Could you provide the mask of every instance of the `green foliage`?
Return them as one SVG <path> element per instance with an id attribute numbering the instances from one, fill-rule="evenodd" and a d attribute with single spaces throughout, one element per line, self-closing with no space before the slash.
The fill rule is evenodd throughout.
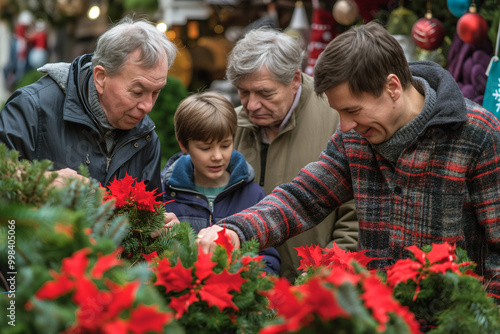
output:
<path id="1" fill-rule="evenodd" d="M 492 298 L 488 297 L 480 280 L 475 277 L 467 275 L 461 275 L 448 271 L 443 274 L 434 273 L 419 282 L 420 289 L 415 300 L 414 298 L 417 287 L 417 283 L 411 280 L 397 285 L 394 289 L 394 296 L 404 305 L 408 306 L 420 322 L 423 330 L 433 334 L 454 333 L 458 334 L 493 333 L 500 333 L 500 315 L 498 307 Z M 456 252 L 457 258 L 456 263 L 470 262 L 467 252 L 457 247 Z M 470 265 L 459 269 L 463 272 L 469 269 L 473 269 L 474 265 Z M 433 246 L 428 245 L 421 248 L 424 252 L 428 252 Z"/>
<path id="2" fill-rule="evenodd" d="M 49 271 L 60 271 L 62 259 L 69 257 L 76 251 L 85 248 L 91 248 L 91 265 L 99 254 L 111 254 L 123 240 L 123 229 L 128 230 L 128 216 L 111 218 L 114 210 L 112 202 L 103 203 L 103 192 L 98 182 L 90 178 L 88 182 L 76 179 L 69 179 L 60 189 L 49 185 L 55 176 L 50 171 L 51 163 L 47 161 L 19 161 L 17 152 L 7 150 L 4 145 L 0 143 L 0 214 L 0 254 L 16 253 L 14 262 L 8 262 L 8 256 L 0 257 L 0 292 L 0 308 L 5 310 L 15 301 L 15 327 L 7 323 L 12 320 L 5 316 L 0 317 L 0 326 L 3 334 L 22 333 L 39 333 L 42 327 L 44 333 L 58 333 L 63 331 L 75 321 L 76 306 L 69 296 L 63 296 L 56 301 L 38 300 L 33 297 L 38 289 L 46 282 L 53 279 Z M 109 271 L 105 277 L 119 284 L 138 279 L 144 282 L 150 277 L 144 275 L 145 270 L 130 270 L 125 266 L 119 266 Z M 165 307 L 162 299 L 153 287 L 145 284 L 140 286 L 136 300 L 147 303 L 156 302 L 161 309 Z M 4 284 L 9 278 L 15 278 L 15 292 Z M 173 324 L 173 333 L 183 333 L 182 329 Z M 7 244 L 8 236 L 15 236 L 14 242 Z M 87 170 L 81 170 L 82 175 L 88 175 Z"/>
<path id="3" fill-rule="evenodd" d="M 202 301 L 191 304 L 187 312 L 179 319 L 179 323 L 184 327 L 187 333 L 257 333 L 270 316 L 267 299 L 258 292 L 271 289 L 274 284 L 268 277 L 263 276 L 263 261 L 249 261 L 247 270 L 241 270 L 241 277 L 247 280 L 241 287 L 241 292 L 233 292 L 234 296 L 232 300 L 239 310 L 235 311 L 226 307 L 222 312 L 215 306 L 209 307 L 207 303 Z M 164 240 L 167 250 L 162 255 L 174 266 L 180 261 L 185 268 L 193 268 L 198 258 L 198 247 L 195 241 L 196 235 L 189 223 L 181 223 L 172 227 L 165 236 Z M 229 260 L 226 251 L 222 246 L 218 246 L 210 259 L 216 264 L 213 270 L 216 275 L 225 269 L 232 273 L 237 273 L 243 265 L 240 260 L 244 256 L 256 257 L 258 250 L 258 243 L 253 240 L 244 243 L 239 250 L 234 250 L 232 254 L 232 260 Z M 160 285 L 158 289 L 165 297 L 166 302 L 170 302 L 171 297 L 177 297 L 183 293 L 177 291 L 166 293 L 165 288 Z"/>
<path id="4" fill-rule="evenodd" d="M 134 209 L 128 212 L 118 213 L 118 217 L 122 215 L 129 218 L 130 227 L 123 231 L 125 234 L 122 243 L 124 249 L 123 253 L 125 257 L 129 259 L 132 264 L 143 260 L 142 254 L 149 254 L 155 251 L 161 253 L 165 248 L 161 237 L 152 237 L 152 232 L 163 229 L 164 221 L 165 206 L 161 205 L 156 207 L 154 212 Z"/>
<path id="5" fill-rule="evenodd" d="M 174 119 L 175 112 L 180 102 L 188 96 L 188 92 L 179 79 L 169 76 L 167 79 L 167 85 L 160 93 L 156 102 L 149 116 L 154 122 L 156 126 L 155 130 L 161 143 L 162 167 L 165 165 L 169 158 L 180 150 L 175 136 Z"/>

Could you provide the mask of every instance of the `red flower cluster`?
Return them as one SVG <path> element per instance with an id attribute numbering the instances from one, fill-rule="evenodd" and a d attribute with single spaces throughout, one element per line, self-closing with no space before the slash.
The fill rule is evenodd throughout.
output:
<path id="1" fill-rule="evenodd" d="M 295 247 L 298 252 L 298 256 L 302 258 L 299 269 L 307 269 L 307 267 L 320 267 L 320 266 L 328 268 L 338 267 L 345 270 L 351 267 L 351 261 L 354 260 L 365 267 L 372 259 L 364 255 L 367 251 L 351 252 L 343 250 L 334 242 L 332 248 L 321 248 L 317 246 Z"/>
<path id="2" fill-rule="evenodd" d="M 312 266 L 319 267 L 319 271 L 302 285 L 292 286 L 287 280 L 282 278 L 276 279 L 275 288 L 270 292 L 264 293 L 270 298 L 270 308 L 278 310 L 278 316 L 284 319 L 283 323 L 267 326 L 258 334 L 274 334 L 298 331 L 313 322 L 317 316 L 323 321 L 329 321 L 338 318 L 348 318 L 353 316 L 338 303 L 336 295 L 338 286 L 345 284 L 349 284 L 355 287 L 360 287 L 361 291 L 360 297 L 366 307 L 371 313 L 374 319 L 379 322 L 378 331 L 384 331 L 389 320 L 389 314 L 393 313 L 401 317 L 407 324 L 410 332 L 419 334 L 419 325 L 414 316 L 406 307 L 401 306 L 399 302 L 393 298 L 391 288 L 384 285 L 376 274 L 365 271 L 357 274 L 350 260 L 358 258 L 362 263 L 367 263 L 370 259 L 362 254 L 365 253 L 345 252 L 335 245 L 331 250 L 322 249 L 327 253 L 323 253 L 321 248 L 309 246 L 296 248 L 299 252 L 299 256 L 303 256 L 301 263 L 301 268 Z"/>
<path id="3" fill-rule="evenodd" d="M 446 242 L 442 244 L 432 244 L 432 250 L 426 253 L 414 245 L 405 248 L 415 255 L 415 260 L 409 258 L 399 260 L 387 270 L 387 283 L 394 287 L 399 283 L 409 280 L 414 280 L 417 284 L 417 288 L 413 300 L 416 300 L 418 292 L 420 291 L 420 281 L 424 279 L 431 273 L 444 273 L 449 270 L 462 276 L 462 274 L 459 268 L 465 266 L 469 266 L 473 262 L 466 262 L 458 264 L 453 261 L 456 259 L 455 251 L 455 247 Z M 470 269 L 465 274 L 476 276 Z"/>
<path id="4" fill-rule="evenodd" d="M 140 334 L 152 331 L 163 331 L 163 327 L 173 319 L 172 314 L 161 311 L 154 306 L 149 306 L 142 304 L 132 307 L 140 282 L 131 282 L 120 286 L 110 280 L 104 282 L 108 290 L 100 290 L 93 280 L 102 279 L 104 273 L 113 267 L 121 264 L 121 260 L 117 259 L 117 255 L 122 252 L 121 248 L 108 255 L 99 255 L 89 274 L 87 274 L 89 261 L 90 248 L 84 248 L 74 253 L 71 257 L 63 259 L 60 274 L 52 270 L 51 275 L 54 279 L 45 283 L 34 296 L 40 299 L 52 300 L 72 292 L 72 299 L 78 307 L 76 311 L 76 322 L 66 333 L 135 333 Z M 130 314 L 128 319 L 121 318 L 125 314 Z"/>
<path id="5" fill-rule="evenodd" d="M 160 259 L 155 252 L 148 255 L 144 255 L 147 261 L 155 265 L 152 269 L 156 277 L 156 281 L 153 285 L 161 285 L 165 287 L 167 294 L 173 292 L 182 293 L 179 297 L 171 297 L 169 306 L 177 312 L 176 319 L 180 319 L 192 304 L 199 301 L 206 301 L 209 307 L 215 306 L 222 310 L 227 307 L 238 311 L 238 307 L 232 301 L 233 296 L 229 293 L 233 291 L 241 292 L 241 285 L 248 280 L 241 277 L 241 272 L 245 270 L 249 261 L 253 261 L 261 257 L 245 257 L 241 259 L 243 266 L 235 273 L 231 273 L 224 269 L 221 273 L 217 274 L 213 270 L 217 263 L 211 260 L 212 253 L 206 254 L 199 246 L 197 260 L 192 268 L 185 268 L 179 258 L 175 266 L 166 258 Z M 218 238 L 215 243 L 223 246 L 226 250 L 229 260 L 233 247 L 224 229 L 218 233 Z"/>
<path id="6" fill-rule="evenodd" d="M 136 182 L 136 179 L 126 174 L 124 178 L 117 180 L 115 175 L 115 178 L 109 185 L 109 191 L 104 198 L 104 201 L 108 201 L 115 198 L 115 208 L 120 208 L 126 206 L 136 206 L 140 210 L 145 210 L 153 212 L 155 211 L 155 206 L 165 204 L 160 201 L 156 201 L 156 197 L 163 194 L 155 194 L 156 191 L 147 191 L 144 181 Z"/>

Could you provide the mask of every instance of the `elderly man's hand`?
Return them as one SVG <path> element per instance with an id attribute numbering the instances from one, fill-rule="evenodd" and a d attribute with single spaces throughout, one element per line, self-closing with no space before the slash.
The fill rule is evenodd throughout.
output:
<path id="1" fill-rule="evenodd" d="M 154 237 L 158 237 L 161 233 L 163 233 L 176 224 L 179 224 L 180 222 L 176 216 L 173 212 L 165 212 L 164 217 L 164 225 L 162 229 L 158 230 L 155 231 L 151 233 L 151 237 L 156 238 Z"/>
<path id="2" fill-rule="evenodd" d="M 49 171 L 45 172 L 45 177 L 50 177 L 53 172 L 57 173 L 57 176 L 52 183 L 55 187 L 62 187 L 68 179 L 73 178 L 81 180 L 83 180 L 86 182 L 90 182 L 89 179 L 79 174 L 74 170 L 69 168 L 66 168 L 54 171 Z"/>
<path id="3" fill-rule="evenodd" d="M 212 252 L 214 251 L 217 245 L 215 241 L 218 237 L 217 233 L 224 229 L 218 225 L 214 225 L 207 228 L 202 229 L 198 234 L 196 241 L 201 247 L 205 253 Z M 236 249 L 240 248 L 240 240 L 236 232 L 226 228 L 226 234 L 229 236 L 230 240 L 234 247 Z"/>

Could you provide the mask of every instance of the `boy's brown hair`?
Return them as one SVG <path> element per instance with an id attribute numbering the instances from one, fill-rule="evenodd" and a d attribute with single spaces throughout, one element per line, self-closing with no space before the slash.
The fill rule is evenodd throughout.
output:
<path id="1" fill-rule="evenodd" d="M 193 140 L 207 142 L 219 142 L 231 135 L 234 137 L 237 126 L 237 116 L 232 103 L 226 98 L 220 94 L 212 92 L 205 92 L 191 95 L 183 100 L 179 105 L 176 111 L 174 118 L 175 133 L 177 139 L 181 145 L 188 148 L 188 141 Z"/>

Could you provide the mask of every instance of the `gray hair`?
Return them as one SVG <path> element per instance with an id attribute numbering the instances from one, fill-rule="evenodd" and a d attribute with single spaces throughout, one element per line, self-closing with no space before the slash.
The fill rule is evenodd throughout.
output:
<path id="1" fill-rule="evenodd" d="M 92 66 L 102 65 L 110 75 L 118 73 L 133 51 L 140 49 L 142 54 L 140 65 L 149 68 L 155 66 L 161 58 L 166 59 L 168 63 L 168 68 L 170 69 L 175 59 L 178 50 L 175 44 L 168 39 L 165 34 L 159 31 L 155 26 L 145 19 L 135 19 L 128 15 L 122 19 L 110 29 L 101 35 L 98 39 L 92 59 Z"/>
<path id="2" fill-rule="evenodd" d="M 226 70 L 226 77 L 233 85 L 237 85 L 240 80 L 247 76 L 260 70 L 265 66 L 272 76 L 283 84 L 288 85 L 293 79 L 297 69 L 301 69 L 304 51 L 301 47 L 298 39 L 272 28 L 266 27 L 261 27 L 249 31 L 242 39 L 237 42 L 228 58 L 228 64 Z"/>

